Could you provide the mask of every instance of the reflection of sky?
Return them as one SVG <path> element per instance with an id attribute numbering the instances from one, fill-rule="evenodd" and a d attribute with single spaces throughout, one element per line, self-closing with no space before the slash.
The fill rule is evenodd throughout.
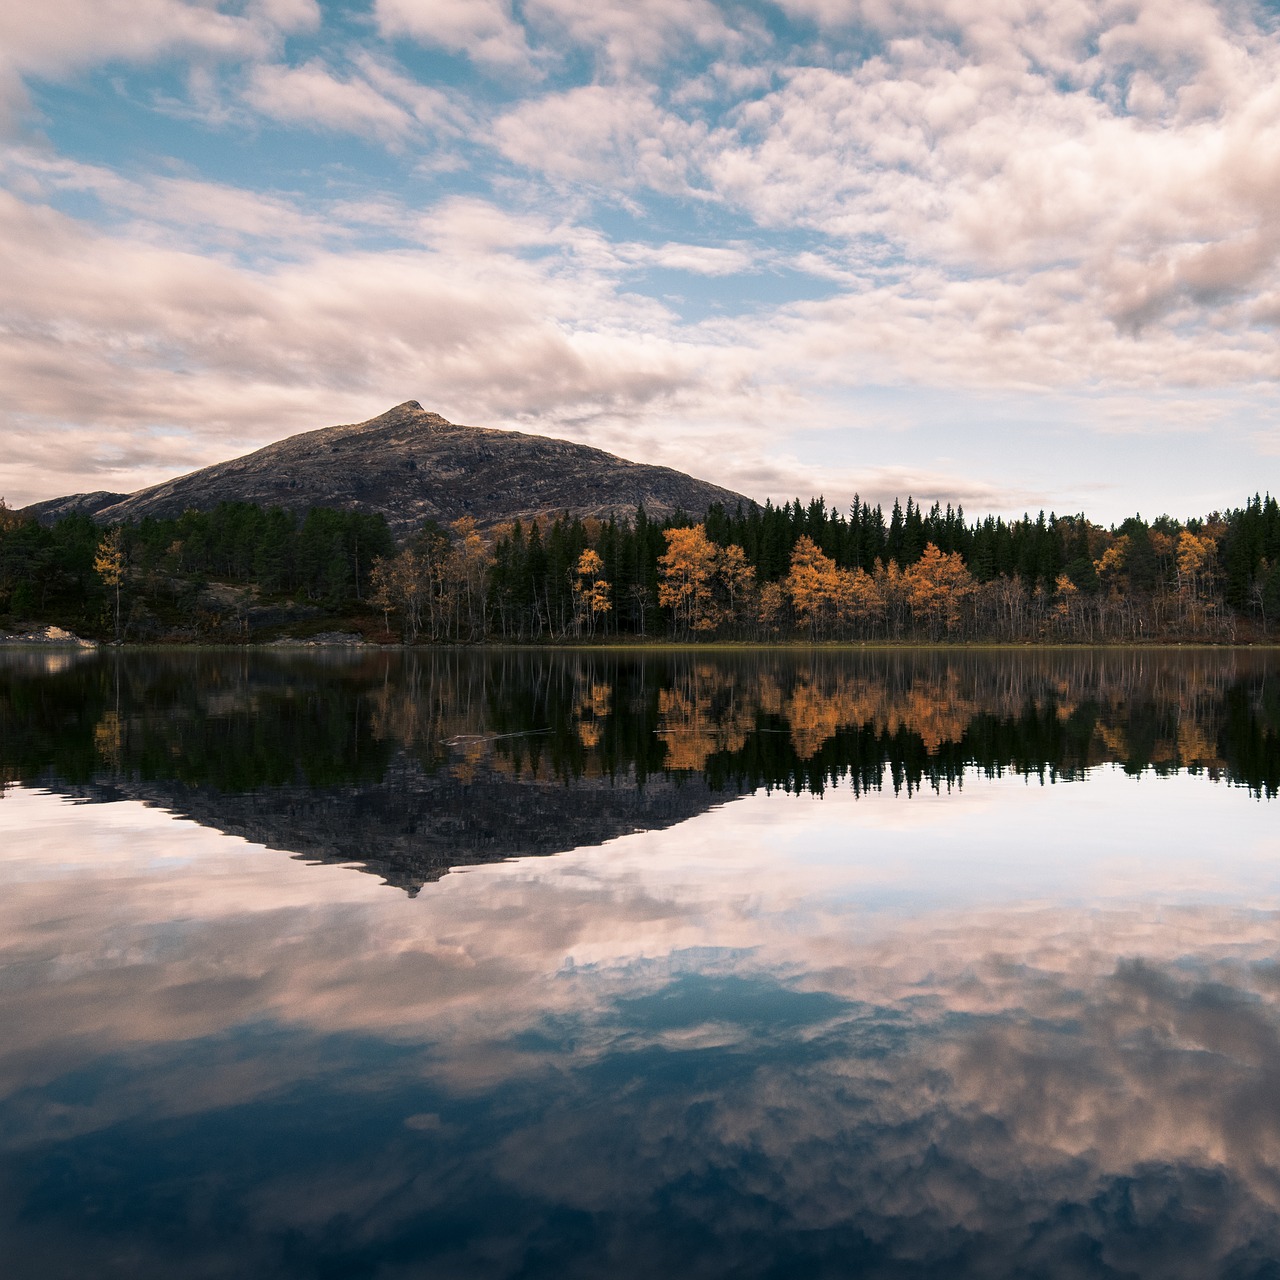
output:
<path id="1" fill-rule="evenodd" d="M 948 795 L 750 796 L 673 828 L 555 857 L 467 869 L 408 899 L 347 868 L 315 867 L 134 804 L 84 806 L 13 788 L 0 801 L 0 1026 L 1 1239 L 24 1275 L 485 1275 L 489 1274 L 1256 1275 L 1280 1250 L 1279 842 L 1272 807 L 1199 777 L 1131 778 L 1108 768 L 1070 785 L 973 780 Z"/>

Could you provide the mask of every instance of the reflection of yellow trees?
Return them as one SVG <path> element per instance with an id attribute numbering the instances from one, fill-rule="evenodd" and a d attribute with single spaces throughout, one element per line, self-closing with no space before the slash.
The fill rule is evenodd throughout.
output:
<path id="1" fill-rule="evenodd" d="M 944 743 L 959 742 L 982 707 L 961 689 L 954 673 L 949 673 L 944 679 L 916 684 L 896 697 L 884 699 L 883 707 L 878 707 L 869 721 L 890 735 L 905 731 L 919 736 L 928 752 L 935 753 Z"/>
<path id="2" fill-rule="evenodd" d="M 603 736 L 604 722 L 612 711 L 613 687 L 607 683 L 592 681 L 585 685 L 576 699 L 573 712 L 578 738 L 584 748 L 591 750 L 598 746 Z"/>
<path id="3" fill-rule="evenodd" d="M 1132 760 L 1135 750 L 1129 729 L 1129 718 L 1145 698 L 1169 728 L 1149 742 L 1146 759 L 1158 764 L 1212 766 L 1222 764 L 1215 743 L 1224 682 L 1219 663 L 1176 668 L 1154 687 L 1140 658 L 1096 665 L 1087 657 L 1065 678 L 1049 663 L 1020 668 L 1005 661 L 966 668 L 964 663 L 927 664 L 924 671 L 884 673 L 850 670 L 837 663 L 797 667 L 782 663 L 733 676 L 726 670 L 702 665 L 680 676 L 659 695 L 660 729 L 668 745 L 667 767 L 698 770 L 714 752 L 737 750 L 762 717 L 777 716 L 785 720 L 793 750 L 802 761 L 814 758 L 841 730 L 865 728 L 890 737 L 903 733 L 917 736 L 927 753 L 935 754 L 945 745 L 962 741 L 978 715 L 1014 722 L 1032 710 L 1066 723 L 1085 702 L 1097 708 L 1091 760 Z"/>
<path id="4" fill-rule="evenodd" d="M 456 755 L 450 766 L 452 776 L 465 783 L 473 782 L 477 774 L 480 764 L 485 763 L 488 755 L 488 741 L 481 737 L 474 737 L 455 744 L 455 751 L 460 752 L 460 759 Z"/>
<path id="5" fill-rule="evenodd" d="M 665 746 L 665 767 L 674 770 L 702 770 L 711 756 L 740 753 L 758 731 L 784 731 L 796 758 L 812 761 L 841 732 L 866 729 L 886 738 L 912 734 L 930 755 L 963 741 L 979 716 L 1012 725 L 1029 716 L 1069 728 L 1073 766 L 1112 760 L 1218 768 L 1226 689 L 1235 677 L 1236 664 L 1215 654 L 1154 661 L 1149 654 L 1079 650 L 1067 656 L 1031 653 L 1016 658 L 934 654 L 886 659 L 869 655 L 812 655 L 801 662 L 780 653 L 747 660 L 681 661 L 650 669 L 653 676 L 617 678 L 627 664 L 535 662 L 497 671 L 461 656 L 413 666 L 411 679 L 387 680 L 367 693 L 373 735 L 453 764 L 464 778 L 484 768 L 520 774 L 569 768 L 593 777 L 632 763 L 618 754 L 640 735 L 654 733 Z M 105 716 L 94 737 L 101 754 L 109 757 L 119 729 Z M 531 679 L 556 697 L 521 711 Z M 554 735 L 572 745 L 572 764 L 552 757 Z M 620 720 L 617 734 L 605 734 L 613 717 Z"/>
<path id="6" fill-rule="evenodd" d="M 422 751 L 432 759 L 440 759 L 449 743 L 460 751 L 464 744 L 480 743 L 481 749 L 490 735 L 486 720 L 483 692 L 449 665 L 423 672 L 414 662 L 400 680 L 387 679 L 369 693 L 370 731 L 376 740 L 395 742 L 406 749 Z"/>
<path id="7" fill-rule="evenodd" d="M 397 742 L 404 747 L 411 747 L 423 737 L 425 732 L 424 717 L 425 705 L 422 699 L 414 696 L 407 689 L 388 683 L 374 690 L 370 697 L 370 724 L 372 736 L 377 740 Z"/>
<path id="8" fill-rule="evenodd" d="M 658 701 L 659 721 L 658 732 L 666 746 L 666 767 L 675 770 L 701 770 L 710 755 L 723 751 L 736 752 L 745 746 L 748 734 L 755 728 L 758 702 L 739 686 L 738 673 L 732 669 L 708 664 L 700 664 L 682 674 L 670 686 L 659 691 Z"/>
<path id="9" fill-rule="evenodd" d="M 113 709 L 104 713 L 95 725 L 93 734 L 95 751 L 112 769 L 119 767 L 122 759 L 123 735 L 123 726 L 120 715 Z"/>
<path id="10" fill-rule="evenodd" d="M 1130 746 L 1126 730 L 1123 726 L 1110 724 L 1103 722 L 1098 724 L 1095 732 L 1104 750 L 1105 758 L 1121 760 L 1128 758 L 1130 754 Z"/>
<path id="11" fill-rule="evenodd" d="M 931 754 L 943 744 L 960 740 L 980 706 L 962 693 L 953 672 L 941 678 L 913 682 L 908 688 L 896 688 L 865 678 L 821 678 L 811 675 L 800 678 L 790 690 L 783 709 L 795 751 L 801 759 L 810 759 L 842 729 L 868 727 L 889 737 L 903 731 L 917 735 Z"/>
<path id="12" fill-rule="evenodd" d="M 1177 732 L 1176 756 L 1178 763 L 1184 766 L 1192 765 L 1206 767 L 1223 766 L 1223 761 L 1216 745 L 1210 738 L 1203 727 L 1190 719 L 1179 721 Z"/>
<path id="13" fill-rule="evenodd" d="M 811 759 L 842 729 L 868 727 L 889 735 L 904 731 L 917 734 L 930 753 L 945 742 L 959 741 L 980 706 L 959 689 L 954 675 L 897 689 L 875 681 L 828 672 L 802 671 L 789 673 L 792 678 L 780 681 L 778 673 L 755 673 L 749 678 L 734 678 L 725 670 L 699 666 L 659 692 L 659 731 L 667 745 L 667 768 L 701 770 L 712 753 L 740 751 L 762 716 L 779 715 L 787 724 L 792 748 L 801 760 Z"/>
<path id="14" fill-rule="evenodd" d="M 862 722 L 858 719 L 861 709 L 855 688 L 822 689 L 807 679 L 802 679 L 793 686 L 783 708 L 783 713 L 789 725 L 793 749 L 801 760 L 811 759 L 843 726 Z"/>

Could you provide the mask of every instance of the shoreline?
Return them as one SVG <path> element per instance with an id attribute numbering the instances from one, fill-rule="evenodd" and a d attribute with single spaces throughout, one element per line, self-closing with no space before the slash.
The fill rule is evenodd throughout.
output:
<path id="1" fill-rule="evenodd" d="M 176 652 L 292 653 L 296 652 L 425 654 L 429 653 L 504 652 L 675 653 L 815 652 L 994 651 L 1004 652 L 1145 650 L 1156 651 L 1280 651 L 1280 640 L 1230 642 L 1161 640 L 1081 642 L 1057 641 L 833 641 L 682 641 L 662 639 L 642 640 L 505 642 L 495 641 L 422 644 L 385 644 L 361 640 L 285 639 L 240 644 L 195 641 L 125 642 L 99 641 L 65 633 L 56 637 L 24 633 L 0 635 L 0 652 L 23 650 L 93 653 Z"/>

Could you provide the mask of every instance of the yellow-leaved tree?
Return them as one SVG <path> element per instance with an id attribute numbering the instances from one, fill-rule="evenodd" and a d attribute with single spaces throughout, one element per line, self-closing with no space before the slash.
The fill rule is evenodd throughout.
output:
<path id="1" fill-rule="evenodd" d="M 450 528 L 454 535 L 454 543 L 446 562 L 447 579 L 455 608 L 454 634 L 459 638 L 478 640 L 483 638 L 486 624 L 486 586 L 488 570 L 492 562 L 492 553 L 478 531 L 476 521 L 471 517 L 463 517 L 452 522 Z"/>
<path id="2" fill-rule="evenodd" d="M 840 575 L 834 560 L 824 554 L 810 537 L 803 535 L 797 541 L 792 552 L 790 570 L 784 582 L 784 588 L 792 603 L 798 624 L 808 629 L 812 638 L 817 639 L 824 635 L 835 615 L 840 596 Z"/>
<path id="3" fill-rule="evenodd" d="M 603 578 L 604 566 L 602 558 L 595 550 L 589 548 L 583 551 L 575 567 L 572 585 L 575 609 L 575 622 L 580 633 L 585 629 L 588 635 L 594 635 L 598 617 L 610 611 L 613 606 L 610 598 L 611 584 Z"/>
<path id="4" fill-rule="evenodd" d="M 903 572 L 903 580 L 910 609 L 915 620 L 924 623 L 931 638 L 937 639 L 942 631 L 952 632 L 959 624 L 962 604 L 973 591 L 974 582 L 958 552 L 945 553 L 932 543 L 928 543 L 918 561 Z"/>
<path id="5" fill-rule="evenodd" d="M 857 630 L 864 634 L 883 620 L 886 606 L 878 584 L 874 578 L 861 567 L 854 570 L 841 570 L 839 575 L 838 616 L 843 628 Z"/>
<path id="6" fill-rule="evenodd" d="M 715 573 L 723 598 L 725 614 L 732 625 L 739 625 L 753 618 L 756 610 L 758 591 L 756 574 L 742 547 L 736 544 L 731 544 L 720 549 L 717 555 Z"/>
<path id="7" fill-rule="evenodd" d="M 375 558 L 370 573 L 372 589 L 371 602 L 384 612 L 384 618 L 389 629 L 391 612 L 399 613 L 402 621 L 402 632 L 405 643 L 412 644 L 417 638 L 421 627 L 423 606 L 430 596 L 432 586 L 427 563 L 412 549 L 405 549 L 393 557 Z"/>
<path id="8" fill-rule="evenodd" d="M 121 642 L 121 603 L 125 566 L 124 530 L 117 526 L 109 530 L 100 541 L 97 547 L 94 560 L 94 571 L 113 596 L 114 608 L 114 630 L 116 644 Z"/>
<path id="9" fill-rule="evenodd" d="M 717 565 L 719 547 L 707 537 L 704 525 L 699 524 L 691 527 L 664 530 L 663 535 L 667 543 L 667 551 L 659 557 L 659 605 L 671 609 L 675 633 L 686 635 L 692 631 L 712 631 L 719 623 L 719 612 L 715 603 L 713 588 Z"/>

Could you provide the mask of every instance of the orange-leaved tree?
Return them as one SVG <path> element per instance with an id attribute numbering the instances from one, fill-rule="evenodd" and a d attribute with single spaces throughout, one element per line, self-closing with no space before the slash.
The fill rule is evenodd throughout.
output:
<path id="1" fill-rule="evenodd" d="M 886 603 L 876 579 L 862 568 L 854 570 L 841 570 L 839 576 L 837 611 L 842 627 L 847 629 L 855 628 L 864 634 L 883 620 L 886 609 Z"/>
<path id="2" fill-rule="evenodd" d="M 1118 587 L 1119 581 L 1126 569 L 1130 539 L 1128 535 L 1122 534 L 1114 537 L 1103 553 L 1095 562 L 1095 570 L 1099 578 L 1114 589 Z"/>
<path id="3" fill-rule="evenodd" d="M 723 597 L 724 607 L 723 612 L 731 623 L 738 624 L 752 617 L 756 610 L 758 587 L 755 570 L 742 547 L 736 544 L 731 544 L 718 550 L 716 562 L 716 578 Z"/>
<path id="4" fill-rule="evenodd" d="M 389 630 L 390 613 L 395 612 L 401 615 L 404 641 L 411 644 L 416 641 L 421 627 L 423 606 L 431 599 L 433 588 L 429 563 L 410 547 L 391 557 L 375 557 L 370 573 L 372 589 L 371 602 L 382 610 Z"/>
<path id="5" fill-rule="evenodd" d="M 579 632 L 585 627 L 589 636 L 594 634 L 597 617 L 610 611 L 613 607 L 610 598 L 611 584 L 603 578 L 604 564 L 600 554 L 588 547 L 582 553 L 575 568 L 572 586 L 575 609 L 575 619 Z"/>
<path id="6" fill-rule="evenodd" d="M 1057 628 L 1069 636 L 1074 636 L 1079 629 L 1079 610 L 1080 594 L 1079 590 L 1066 573 L 1059 573 L 1056 577 L 1054 587 L 1054 601 L 1050 614 L 1050 619 Z"/>
<path id="7" fill-rule="evenodd" d="M 1178 539 L 1176 557 L 1178 593 L 1184 624 L 1196 629 L 1203 624 L 1205 611 L 1201 599 L 1203 589 L 1211 580 L 1210 572 L 1217 549 L 1216 539 L 1207 534 L 1199 536 L 1183 530 Z"/>
<path id="8" fill-rule="evenodd" d="M 919 560 L 902 573 L 908 601 L 914 620 L 924 623 L 931 637 L 936 639 L 943 630 L 951 632 L 959 625 L 962 603 L 973 592 L 974 582 L 958 552 L 945 553 L 930 541 L 926 546 Z"/>
<path id="9" fill-rule="evenodd" d="M 114 629 L 116 642 L 121 641 L 121 595 L 124 578 L 125 560 L 124 535 L 122 527 L 116 526 L 107 532 L 97 546 L 93 566 L 95 572 L 106 586 L 114 593 Z"/>
<path id="10" fill-rule="evenodd" d="M 714 630 L 719 621 L 719 611 L 715 604 L 713 588 L 719 549 L 707 536 L 703 525 L 663 530 L 668 550 L 659 557 L 659 605 L 672 610 L 673 629 L 679 634 Z"/>
<path id="11" fill-rule="evenodd" d="M 476 521 L 471 517 L 462 517 L 450 523 L 455 539 L 445 564 L 446 579 L 452 595 L 455 608 L 455 636 L 472 640 L 482 639 L 485 633 L 487 595 L 486 588 L 488 571 L 492 561 L 492 554 L 477 530 Z"/>
<path id="12" fill-rule="evenodd" d="M 792 603 L 798 623 L 808 629 L 812 638 L 817 639 L 825 632 L 835 613 L 840 594 L 840 575 L 834 560 L 824 554 L 809 536 L 803 534 L 797 541 L 792 552 L 790 570 L 784 582 L 784 588 Z"/>

